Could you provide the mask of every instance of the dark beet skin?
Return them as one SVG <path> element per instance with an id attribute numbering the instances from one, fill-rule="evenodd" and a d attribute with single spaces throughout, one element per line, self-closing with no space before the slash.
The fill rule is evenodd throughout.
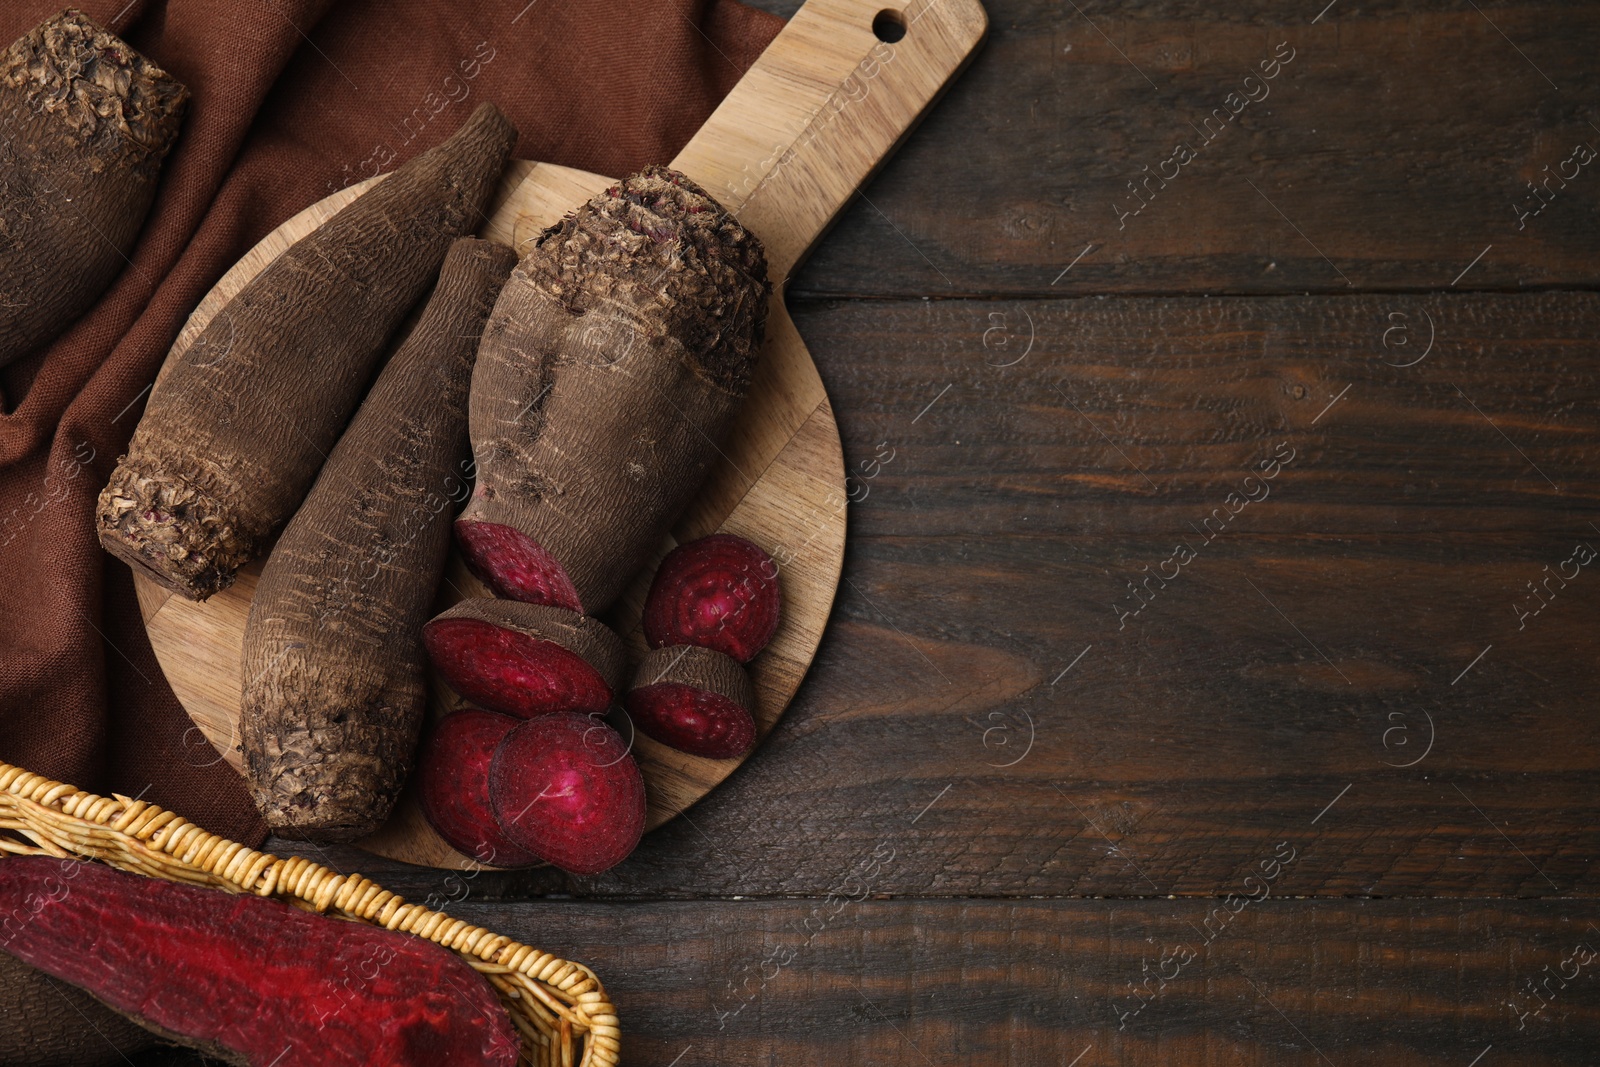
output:
<path id="1" fill-rule="evenodd" d="M 563 711 L 605 712 L 619 688 L 627 660 L 619 639 L 608 627 L 594 619 L 564 609 L 500 599 L 466 599 L 423 626 L 423 641 L 433 665 L 457 693 L 474 705 L 524 718 Z"/>
<path id="2" fill-rule="evenodd" d="M 315 915 L 277 901 L 146 878 L 95 864 L 36 857 L 7 857 L 0 864 L 0 946 L 25 962 L 85 990 L 154 1031 L 231 1064 L 417 1067 L 514 1067 L 520 1045 L 510 1017 L 482 976 L 453 952 L 411 935 Z"/>
<path id="3" fill-rule="evenodd" d="M 599 718 L 573 712 L 530 719 L 510 732 L 495 753 L 490 770 L 490 793 L 497 821 L 514 842 L 571 874 L 596 875 L 618 864 L 632 852 L 641 839 L 647 806 L 642 775 L 621 737 Z"/>
<path id="4" fill-rule="evenodd" d="M 643 629 L 651 649 L 674 645 L 693 645 L 713 649 L 746 664 L 769 643 L 779 624 L 781 597 L 777 566 L 764 550 L 744 538 L 728 534 L 715 534 L 677 547 L 662 561 L 653 580 L 643 612 Z"/>
<path id="5" fill-rule="evenodd" d="M 540 858 L 514 844 L 496 824 L 489 794 L 489 770 L 494 752 L 506 735 L 522 721 L 516 717 L 469 707 L 446 717 L 425 737 L 416 773 L 421 807 L 429 823 L 452 848 L 485 864 L 505 868 L 537 864 Z"/>
<path id="6" fill-rule="evenodd" d="M 123 270 L 155 196 L 162 161 L 177 139 L 189 92 L 180 82 L 77 10 L 65 10 L 38 26 L 0 54 L 0 367 L 54 339 L 93 304 Z"/>

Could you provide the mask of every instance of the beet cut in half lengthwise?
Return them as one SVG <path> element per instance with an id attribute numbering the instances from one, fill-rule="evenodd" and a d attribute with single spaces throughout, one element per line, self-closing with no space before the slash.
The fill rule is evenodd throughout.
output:
<path id="1" fill-rule="evenodd" d="M 80 12 L 67 9 L 35 28 L 0 54 L 0 367 L 28 354 L 60 334 L 99 298 L 123 269 L 154 198 L 163 159 L 177 139 L 189 92 L 181 83 Z"/>
<path id="2" fill-rule="evenodd" d="M 524 720 L 511 716 L 468 707 L 445 717 L 424 739 L 416 773 L 417 787 L 422 811 L 432 827 L 452 848 L 485 864 L 505 868 L 524 866 L 539 862 L 539 858 L 511 842 L 495 820 L 489 792 L 489 769 L 495 751 L 508 733 Z"/>
<path id="3" fill-rule="evenodd" d="M 276 258 L 223 307 L 177 361 L 165 366 L 129 447 L 99 499 L 96 522 L 102 546 L 184 597 L 200 601 L 231 584 L 238 569 L 255 557 L 297 509 L 367 386 L 392 334 L 435 281 L 451 241 L 476 228 L 518 134 L 494 105 L 484 103 L 450 139 L 411 160 Z"/>
<path id="4" fill-rule="evenodd" d="M 626 656 L 619 638 L 602 622 L 564 609 L 500 599 L 468 599 L 437 616 L 423 628 L 423 638 L 430 660 L 454 691 L 468 701 L 488 709 L 524 718 L 565 711 L 604 713 L 618 693 L 626 667 Z"/>
<path id="5" fill-rule="evenodd" d="M 496 594 L 551 604 L 550 590 L 569 582 L 583 611 L 597 615 L 606 609 L 647 560 L 701 485 L 748 390 L 763 333 L 770 287 L 762 243 L 692 180 L 667 167 L 653 166 L 600 193 L 542 234 L 508 281 L 485 330 L 472 385 L 470 428 L 479 474 L 473 497 L 457 523 L 457 538 L 467 564 Z"/>
<path id="6" fill-rule="evenodd" d="M 728 534 L 714 534 L 677 547 L 664 558 L 655 575 L 643 611 L 642 627 L 650 648 L 678 645 L 694 645 L 717 650 L 745 664 L 768 645 L 779 624 L 781 597 L 777 566 L 767 553 L 747 539 Z"/>
<path id="7" fill-rule="evenodd" d="M 512 730 L 495 752 L 490 771 L 490 793 L 497 820 L 510 840 L 571 874 L 597 875 L 621 862 L 635 849 L 642 835 L 646 811 L 643 777 L 622 738 L 599 717 L 565 712 L 531 719 Z"/>
<path id="8" fill-rule="evenodd" d="M 98 865 L 34 856 L 0 859 L 0 913 L 26 918 L 6 926 L 5 950 L 49 974 L 80 987 L 148 1029 L 227 1063 L 251 1067 L 311 1063 L 321 1067 L 514 1067 L 520 1046 L 509 1015 L 484 979 L 457 954 L 413 935 L 318 916 L 273 900 L 147 878 Z"/>
<path id="9" fill-rule="evenodd" d="M 735 758 L 748 752 L 755 740 L 755 691 L 746 669 L 731 657 L 711 649 L 692 646 L 670 646 L 652 651 L 641 661 L 625 705 L 637 729 L 656 740 L 689 754 L 717 759 Z"/>

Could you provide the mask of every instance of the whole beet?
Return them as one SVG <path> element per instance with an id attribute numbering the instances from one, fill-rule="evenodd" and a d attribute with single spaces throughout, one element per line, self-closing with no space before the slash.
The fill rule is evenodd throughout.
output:
<path id="1" fill-rule="evenodd" d="M 95 518 L 103 547 L 189 599 L 202 600 L 232 583 L 238 569 L 257 556 L 295 511 L 353 412 L 396 328 L 433 283 L 452 240 L 476 229 L 518 134 L 494 105 L 485 103 L 445 142 L 414 158 L 271 262 L 222 308 L 179 359 L 164 366 L 129 448 L 100 497 Z"/>
<path id="2" fill-rule="evenodd" d="M 269 826 L 281 836 L 327 841 L 348 840 L 371 833 L 387 819 L 409 771 L 426 707 L 425 655 L 420 635 L 445 565 L 454 503 L 465 495 L 467 482 L 466 399 L 477 335 L 516 256 L 508 247 L 465 237 L 451 245 L 432 296 L 413 331 L 388 363 L 272 552 L 252 601 L 244 638 L 240 736 L 250 791 Z"/>
<path id="3" fill-rule="evenodd" d="M 155 196 L 161 164 L 177 138 L 189 92 L 180 82 L 77 10 L 65 10 L 32 30 L 0 54 L 0 367 L 55 338 L 94 303 L 123 269 Z"/>

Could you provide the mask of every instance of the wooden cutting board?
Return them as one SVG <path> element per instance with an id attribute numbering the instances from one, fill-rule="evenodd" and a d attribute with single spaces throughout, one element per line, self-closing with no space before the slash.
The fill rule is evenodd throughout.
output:
<path id="1" fill-rule="evenodd" d="M 785 611 L 773 643 L 750 664 L 758 695 L 757 730 L 765 738 L 799 687 L 826 626 L 842 565 L 848 488 L 837 428 L 820 377 L 784 306 L 783 288 L 804 257 L 864 181 L 882 163 L 973 53 L 987 28 L 986 16 L 978 0 L 914 0 L 902 9 L 860 0 L 808 0 L 672 163 L 704 187 L 765 242 L 774 292 L 760 367 L 720 464 L 655 559 L 679 542 L 721 530 L 742 535 L 770 550 L 779 564 Z M 243 633 L 263 560 L 258 560 L 227 590 L 198 605 L 134 575 L 151 643 L 169 681 L 199 730 L 188 756 L 197 763 L 225 760 L 236 767 Z M 548 164 L 518 161 L 508 170 L 482 235 L 523 250 L 541 230 L 613 181 L 608 177 Z M 644 773 L 649 801 L 648 828 L 659 826 L 703 797 L 743 761 L 694 758 L 635 734 L 621 712 L 615 712 Z M 222 307 L 271 260 L 371 187 L 380 177 L 338 192 L 289 220 L 262 241 L 224 276 L 193 313 L 168 356 L 171 365 Z M 358 846 L 391 859 L 461 869 L 475 864 L 437 838 L 408 793 L 387 825 Z M 609 614 L 637 661 L 646 649 L 637 624 L 654 563 Z M 453 555 L 438 606 L 488 593 Z M 436 678 L 430 714 L 441 717 L 462 702 Z"/>

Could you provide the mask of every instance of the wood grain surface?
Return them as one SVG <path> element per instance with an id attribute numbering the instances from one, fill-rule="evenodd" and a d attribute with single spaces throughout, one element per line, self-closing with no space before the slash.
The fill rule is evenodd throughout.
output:
<path id="1" fill-rule="evenodd" d="M 1001 0 L 990 4 L 992 30 L 983 55 L 956 92 L 845 215 L 838 234 L 794 281 L 795 291 L 809 295 L 901 295 L 1195 293 L 1445 289 L 1487 248 L 1456 289 L 1594 286 L 1600 279 L 1600 159 L 1578 169 L 1541 214 L 1520 227 L 1515 205 L 1534 203 L 1527 182 L 1544 182 L 1582 141 L 1600 151 L 1600 9 L 1581 0 L 1411 3 L 1340 1 L 1313 24 L 1329 0 L 1246 0 L 1223 8 L 1195 0 L 1156 0 L 1063 4 L 1047 0 Z M 1186 141 L 1197 153 L 1164 187 L 1152 180 L 1141 215 L 1121 218 L 1140 205 L 1127 183 L 1145 181 Z M 1295 56 L 1269 83 L 1243 83 L 1285 41 Z M 1205 119 L 1247 89 L 1261 98 L 1203 136 Z"/>
<path id="2" fill-rule="evenodd" d="M 987 46 L 943 103 L 851 205 L 790 286 L 790 309 L 834 401 L 854 503 L 839 599 L 807 682 L 756 760 L 603 880 L 535 872 L 446 876 L 331 849 L 334 863 L 602 967 L 623 1013 L 640 1064 L 1130 1065 L 1576 1067 L 1596 1062 L 1600 1001 L 1579 945 L 1598 950 L 1600 568 L 1569 563 L 1579 542 L 1600 548 L 1600 174 L 1590 165 L 1520 231 L 1512 206 L 1580 140 L 1600 148 L 1599 8 L 1555 1 L 1205 5 L 1183 0 L 1059 4 L 992 0 Z M 1284 40 L 1297 53 L 1256 103 L 1121 230 L 1111 204 Z M 1115 608 L 1185 540 L 1200 551 L 1125 624 Z M 1295 450 L 1261 499 L 1232 511 L 1226 501 L 1283 441 Z M 1267 885 L 1263 868 L 1286 842 L 1296 857 Z M 1162 986 L 1163 953 L 1196 953 Z"/>

